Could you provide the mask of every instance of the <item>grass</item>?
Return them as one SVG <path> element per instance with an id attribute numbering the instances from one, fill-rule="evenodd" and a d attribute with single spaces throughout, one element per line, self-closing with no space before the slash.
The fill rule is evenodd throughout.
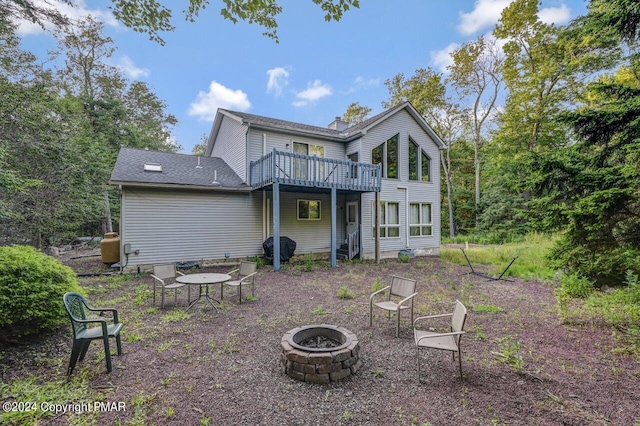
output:
<path id="1" fill-rule="evenodd" d="M 352 299 L 356 296 L 349 289 L 347 286 L 342 286 L 337 292 L 337 294 L 338 298 L 343 299 Z"/>
<path id="2" fill-rule="evenodd" d="M 495 306 L 491 305 L 487 305 L 477 304 L 478 305 L 473 305 L 472 309 L 474 312 L 483 313 L 481 312 L 490 313 L 496 313 L 501 312 L 504 310 L 502 308 Z"/>
<path id="3" fill-rule="evenodd" d="M 96 413 L 92 412 L 86 407 L 74 402 L 87 401 L 98 401 L 102 399 L 99 392 L 90 387 L 83 376 L 73 377 L 69 380 L 65 379 L 43 382 L 36 376 L 32 376 L 6 384 L 0 383 L 0 395 L 10 398 L 16 402 L 15 410 L 4 409 L 0 414 L 0 424 L 9 425 L 39 424 L 49 418 L 57 415 L 56 410 L 66 408 L 67 412 L 71 412 L 75 423 L 84 425 L 93 424 L 97 421 Z M 17 406 L 21 401 L 23 406 Z"/>
<path id="4" fill-rule="evenodd" d="M 515 256 L 517 258 L 505 275 L 527 279 L 540 279 L 545 280 L 552 279 L 555 275 L 556 271 L 550 268 L 545 260 L 545 256 L 554 243 L 555 239 L 539 234 L 529 234 L 524 241 L 497 246 L 468 247 L 465 251 L 472 265 L 491 265 L 490 275 L 498 276 Z M 442 247 L 440 255 L 441 259 L 463 265 L 468 265 L 460 249 Z"/>

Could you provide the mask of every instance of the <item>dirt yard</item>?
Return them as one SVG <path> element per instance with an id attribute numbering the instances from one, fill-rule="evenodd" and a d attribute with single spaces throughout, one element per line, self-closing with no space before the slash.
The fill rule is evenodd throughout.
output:
<path id="1" fill-rule="evenodd" d="M 74 380 L 82 380 L 106 402 L 124 402 L 127 410 L 62 415 L 44 420 L 40 424 L 95 424 L 218 425 L 580 425 L 640 425 L 640 365 L 637 359 L 620 354 L 613 331 L 598 323 L 560 324 L 551 284 L 522 281 L 490 281 L 467 273 L 467 268 L 431 258 L 413 258 L 408 264 L 394 259 L 376 263 L 340 263 L 334 270 L 317 261 L 313 271 L 305 271 L 304 264 L 286 265 L 282 271 L 272 272 L 268 266 L 259 270 L 255 299 L 239 305 L 232 289 L 227 289 L 218 314 L 207 303 L 199 303 L 185 315 L 187 289 L 180 289 L 176 307 L 171 294 L 164 310 L 152 307 L 152 280 L 149 276 L 83 277 L 80 281 L 93 305 L 118 307 L 123 324 L 123 356 L 113 356 L 114 372 L 107 375 L 101 343 L 92 342 L 86 359 L 75 368 Z M 400 338 L 395 337 L 395 319 L 388 320 L 382 310 L 374 309 L 374 326 L 369 328 L 369 295 L 376 278 L 386 284 L 393 274 L 418 279 L 416 316 L 451 312 L 457 298 L 467 306 L 469 313 L 462 343 L 464 381 L 458 377 L 458 365 L 448 352 L 421 351 L 422 382 L 418 384 L 414 341 L 408 314 L 402 318 Z M 280 362 L 282 334 L 294 327 L 312 324 L 329 324 L 347 328 L 359 337 L 361 368 L 347 379 L 329 384 L 312 384 L 296 381 L 281 372 Z M 2 382 L 34 375 L 42 381 L 64 378 L 71 349 L 70 326 L 65 326 L 58 332 L 20 345 L 2 348 Z M 69 264 L 80 273 L 104 271 L 99 257 L 69 260 Z M 346 286 L 353 298 L 338 298 L 338 290 Z M 227 272 L 229 267 L 206 270 Z"/>

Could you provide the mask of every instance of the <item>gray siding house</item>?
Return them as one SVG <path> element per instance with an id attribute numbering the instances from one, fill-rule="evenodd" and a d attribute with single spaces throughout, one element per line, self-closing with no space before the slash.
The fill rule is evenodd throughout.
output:
<path id="1" fill-rule="evenodd" d="M 111 176 L 110 184 L 119 186 L 121 197 L 121 265 L 128 268 L 155 263 L 239 259 L 263 254 L 262 243 L 269 237 L 286 236 L 297 242 L 296 254 L 327 253 L 334 267 L 338 257 L 374 258 L 376 250 L 381 257 L 396 256 L 400 250 L 413 250 L 419 255 L 438 254 L 440 245 L 440 151 L 445 145 L 410 103 L 404 103 L 351 127 L 338 118 L 326 128 L 285 121 L 246 113 L 219 109 L 209 137 L 205 156 L 199 156 L 122 148 Z M 274 244 L 274 270 L 280 269 L 279 244 Z"/>

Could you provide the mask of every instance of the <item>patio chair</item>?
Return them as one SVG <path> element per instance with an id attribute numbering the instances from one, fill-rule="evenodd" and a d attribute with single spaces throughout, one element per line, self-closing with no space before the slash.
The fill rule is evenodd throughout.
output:
<path id="1" fill-rule="evenodd" d="M 235 279 L 221 283 L 221 300 L 223 300 L 223 290 L 225 285 L 236 287 L 240 305 L 242 302 L 242 285 L 251 285 L 252 296 L 255 296 L 255 277 L 257 273 L 257 263 L 245 261 L 241 261 L 239 268 L 231 271 L 227 274 L 231 275 L 235 274 Z"/>
<path id="2" fill-rule="evenodd" d="M 396 312 L 397 318 L 396 336 L 399 337 L 400 323 L 400 314 L 402 310 L 410 309 L 412 323 L 413 321 L 413 299 L 418 294 L 416 291 L 416 280 L 394 276 L 393 275 L 391 284 L 377 291 L 370 295 L 370 321 L 369 326 L 372 327 L 373 305 L 388 311 L 388 318 L 390 318 L 392 312 Z M 374 298 L 389 289 L 387 300 L 380 302 L 374 302 Z M 395 303 L 398 298 L 403 298 Z"/>
<path id="3" fill-rule="evenodd" d="M 165 289 L 175 290 L 174 303 L 177 304 L 177 289 L 187 285 L 185 284 L 176 282 L 175 279 L 178 274 L 184 276 L 185 274 L 176 270 L 175 264 L 157 264 L 153 266 L 153 272 L 150 276 L 154 278 L 154 288 L 153 303 L 155 307 L 156 295 L 156 287 L 159 286 L 161 291 L 161 309 L 164 308 L 165 298 Z M 190 286 L 188 289 L 188 301 L 190 301 Z"/>
<path id="4" fill-rule="evenodd" d="M 467 315 L 467 311 L 464 305 L 460 301 L 456 301 L 456 305 L 453 313 L 425 316 L 416 318 L 414 322 L 414 334 L 417 356 L 418 382 L 420 384 L 420 365 L 419 348 L 429 348 L 450 351 L 452 351 L 453 361 L 455 361 L 456 352 L 458 356 L 460 375 L 461 380 L 463 379 L 462 370 L 460 342 L 462 336 L 465 332 L 463 330 Z M 451 316 L 450 332 L 446 333 L 423 330 L 416 328 L 418 322 L 428 319 L 441 318 L 445 318 Z"/>
<path id="5" fill-rule="evenodd" d="M 120 334 L 123 324 L 119 322 L 117 310 L 112 308 L 93 308 L 89 306 L 85 298 L 80 294 L 71 292 L 67 292 L 63 297 L 65 307 L 71 321 L 73 334 L 73 343 L 71 356 L 67 372 L 67 375 L 71 375 L 77 362 L 83 360 L 86 354 L 91 341 L 97 339 L 102 339 L 104 344 L 105 356 L 107 371 L 111 373 L 112 369 L 111 355 L 109 345 L 109 338 L 115 338 L 117 345 L 117 354 L 121 355 L 122 351 Z M 98 318 L 94 316 L 93 312 L 98 312 L 100 317 L 105 312 L 111 312 L 113 324 L 108 324 L 109 319 L 105 318 Z M 94 323 L 100 326 L 92 327 L 87 326 Z"/>

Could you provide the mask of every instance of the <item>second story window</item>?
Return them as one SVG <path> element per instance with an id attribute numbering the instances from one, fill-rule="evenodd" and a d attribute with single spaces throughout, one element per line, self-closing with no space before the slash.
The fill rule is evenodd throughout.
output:
<path id="1" fill-rule="evenodd" d="M 372 164 L 382 164 L 382 177 L 387 178 L 398 178 L 398 136 L 397 134 L 385 142 L 372 149 L 371 156 L 372 160 L 371 161 Z"/>
<path id="2" fill-rule="evenodd" d="M 426 182 L 430 182 L 430 164 L 431 160 L 428 156 L 420 147 L 416 142 L 409 138 L 408 154 L 409 172 L 409 180 L 413 180 Z"/>
<path id="3" fill-rule="evenodd" d="M 315 179 L 321 179 L 324 175 L 324 162 L 321 161 L 314 164 L 313 161 L 305 158 L 296 158 L 294 164 L 295 164 L 294 175 L 296 179 L 302 179 L 306 180 L 310 178 Z M 294 154 L 323 158 L 324 156 L 324 146 L 312 145 L 304 143 L 294 142 L 293 145 L 293 150 Z M 312 173 L 315 169 L 315 175 Z"/>

